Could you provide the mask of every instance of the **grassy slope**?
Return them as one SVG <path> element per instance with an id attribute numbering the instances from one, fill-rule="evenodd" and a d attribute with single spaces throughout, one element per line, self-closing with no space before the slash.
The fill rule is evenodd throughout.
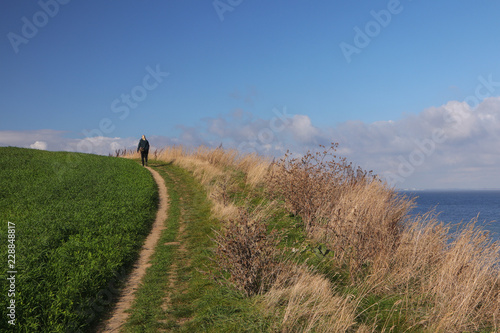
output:
<path id="1" fill-rule="evenodd" d="M 206 194 L 206 189 L 194 178 L 192 173 L 172 164 L 159 161 L 150 161 L 150 165 L 158 171 L 166 181 L 169 197 L 169 209 L 166 226 L 142 285 L 137 294 L 137 299 L 131 311 L 131 316 L 124 330 L 126 332 L 153 332 L 164 331 L 189 332 L 274 332 L 280 316 L 267 313 L 262 307 L 260 296 L 248 297 L 222 279 L 220 269 L 215 261 L 214 252 L 216 248 L 214 230 L 220 230 L 221 222 L 214 218 L 211 211 L 211 204 Z M 314 253 L 315 244 L 305 243 L 305 234 L 301 229 L 300 220 L 291 216 L 283 208 L 275 208 L 269 221 L 269 230 L 280 230 L 284 236 L 282 246 L 289 250 L 294 247 L 303 247 L 302 258 L 298 261 L 306 261 L 319 268 L 324 260 L 324 256 Z M 245 183 L 245 175 L 237 170 L 226 170 L 235 183 L 228 195 L 231 201 L 251 211 L 262 205 L 267 203 L 261 188 L 248 187 Z M 185 224 L 185 231 L 180 225 Z M 173 276 L 174 282 L 170 282 Z"/>
<path id="2" fill-rule="evenodd" d="M 160 240 L 142 286 L 137 293 L 137 298 L 132 310 L 132 314 L 126 326 L 125 332 L 157 332 L 161 330 L 188 332 L 243 332 L 263 332 L 267 325 L 254 305 L 254 301 L 225 285 L 218 284 L 205 272 L 216 269 L 212 260 L 214 251 L 213 228 L 217 229 L 219 222 L 211 217 L 210 204 L 204 190 L 189 172 L 176 166 L 162 162 L 150 162 L 151 166 L 157 170 L 165 179 L 169 195 L 169 207 L 167 225 Z"/>
<path id="3" fill-rule="evenodd" d="M 125 332 L 151 332 L 168 331 L 191 332 L 245 332 L 304 331 L 307 326 L 314 331 L 332 331 L 329 318 L 336 319 L 336 309 L 343 310 L 334 303 L 339 300 L 347 304 L 346 310 L 354 307 L 352 319 L 348 319 L 345 326 L 352 332 L 405 331 L 415 332 L 426 331 L 425 326 L 406 316 L 425 310 L 420 303 L 410 306 L 414 299 L 399 292 L 379 288 L 375 291 L 363 290 L 362 285 L 349 282 L 349 270 L 337 264 L 331 253 L 325 253 L 326 246 L 308 238 L 299 216 L 292 216 L 280 202 L 264 217 L 269 229 L 275 228 L 281 231 L 281 245 L 288 260 L 297 263 L 305 263 L 312 268 L 301 285 L 283 286 L 273 292 L 282 290 L 290 293 L 274 301 L 271 292 L 248 297 L 227 283 L 227 273 L 220 272 L 214 257 L 215 242 L 213 230 L 220 230 L 221 222 L 214 217 L 214 211 L 206 190 L 211 187 L 210 198 L 218 197 L 252 212 L 259 204 L 270 205 L 262 186 L 248 186 L 246 173 L 230 167 L 217 172 L 213 170 L 213 163 L 188 164 L 188 168 L 167 162 L 151 161 L 151 165 L 165 178 L 170 200 L 167 224 L 142 287 L 137 291 L 137 298 L 129 321 L 125 327 Z M 25 173 L 25 177 L 40 177 L 41 183 L 29 181 L 31 189 L 46 190 L 38 172 L 49 164 L 56 175 L 64 178 L 80 165 L 100 179 L 105 158 L 97 157 L 92 163 L 100 166 L 92 167 L 82 160 L 79 155 L 63 154 L 58 162 L 51 154 L 50 162 L 45 161 L 43 167 Z M 83 316 L 92 317 L 102 312 L 101 306 L 110 301 L 101 298 L 116 291 L 106 283 L 113 282 L 115 269 L 102 274 L 100 288 L 84 295 L 94 295 L 86 302 L 93 304 L 78 312 Z M 12 191 L 20 190 L 13 181 L 9 195 L 0 194 L 0 204 L 11 205 L 15 202 Z M 147 172 L 130 161 L 116 159 L 138 174 L 152 181 Z M 307 289 L 314 281 L 321 282 L 325 289 L 323 295 Z M 44 303 L 40 305 L 32 303 L 26 308 L 44 313 L 43 306 L 57 304 L 54 300 Z M 89 236 L 78 243 L 80 247 L 96 247 L 100 245 Z M 110 199 L 129 191 L 110 184 Z M 53 211 L 51 217 L 44 219 L 57 222 L 59 226 L 48 230 L 55 234 L 60 227 L 68 228 L 68 224 L 56 220 Z M 74 274 L 74 259 L 65 261 L 66 274 Z M 103 252 L 94 254 L 89 262 L 102 262 L 107 255 Z M 92 180 L 79 191 L 87 191 L 96 180 Z M 10 176 L 8 172 L 0 171 L 2 182 Z M 38 223 L 27 226 L 50 228 L 48 224 Z M 4 227 L 0 232 L 2 242 L 6 244 Z M 136 209 L 128 212 L 131 218 L 138 216 Z M 69 204 L 65 196 L 58 204 Z M 52 235 L 41 229 L 36 233 Z M 19 196 L 37 196 L 30 192 Z M 293 291 L 305 291 L 292 297 Z M 68 296 L 64 294 L 59 300 L 64 302 Z M 25 218 L 17 218 L 18 223 L 24 223 Z M 36 272 L 35 266 L 25 271 Z M 290 309 L 294 313 L 285 320 Z M 0 215 L 3 221 L 12 218 Z M 30 151 L 33 155 L 47 153 Z M 71 235 L 60 243 L 73 239 Z M 129 185 L 130 179 L 121 181 Z M 37 237 L 22 237 L 33 240 Z M 2 167 L 5 162 L 0 158 Z M 214 176 L 209 176 L 212 169 Z M 54 197 L 49 202 L 56 202 Z"/>
<path id="4" fill-rule="evenodd" d="M 369 265 L 362 266 L 355 276 L 349 266 L 335 258 L 333 250 L 328 252 L 328 245 L 309 237 L 300 216 L 291 214 L 281 200 L 271 206 L 265 192 L 266 184 L 248 185 L 249 174 L 223 161 L 228 154 L 218 150 L 187 153 L 180 148 L 173 148 L 161 157 L 165 162 L 159 168 L 166 180 L 172 199 L 169 220 L 170 236 L 163 238 L 165 242 L 180 242 L 177 246 L 164 246 L 165 254 L 158 254 L 157 261 L 160 265 L 155 271 L 159 274 L 154 286 L 146 282 L 140 293 L 142 300 L 137 302 L 126 332 L 137 332 L 178 331 L 183 332 L 270 332 L 283 331 L 294 332 L 313 331 L 322 332 L 339 331 L 360 332 L 415 332 L 460 331 L 457 327 L 472 326 L 466 322 L 462 324 L 444 323 L 441 319 L 441 313 L 455 314 L 456 307 L 443 304 L 444 311 L 439 312 L 432 310 L 440 308 L 432 293 L 419 287 L 427 280 L 415 284 L 413 277 L 400 288 L 392 285 L 393 273 L 390 267 L 383 271 L 374 279 Z M 294 284 L 286 282 L 263 294 L 248 297 L 228 284 L 222 277 L 211 250 L 216 247 L 209 229 L 197 239 L 190 235 L 189 229 L 183 237 L 178 228 L 186 220 L 195 227 L 191 232 L 211 226 L 218 229 L 222 226 L 213 216 L 224 214 L 219 208 L 227 204 L 242 207 L 251 212 L 258 206 L 272 207 L 264 219 L 270 229 L 276 228 L 281 231 L 281 245 L 288 263 L 304 264 L 309 266 L 309 272 L 300 271 L 304 278 Z M 494 331 L 489 317 L 483 321 L 479 318 L 470 331 L 485 332 Z M 399 255 L 413 252 L 413 247 L 403 246 Z M 212 201 L 212 213 L 207 208 L 207 190 Z M 454 273 L 449 279 L 451 284 L 460 285 Z M 172 286 L 167 279 L 177 274 L 176 283 Z M 417 236 L 425 231 L 433 234 L 435 230 L 428 228 L 420 230 Z M 404 255 L 401 260 L 404 269 L 409 259 Z M 212 271 L 213 275 L 200 274 L 201 270 Z M 184 243 L 187 249 L 185 253 L 178 250 Z M 357 196 L 353 202 L 358 204 L 363 197 Z M 167 299 L 171 300 L 170 306 L 163 307 Z M 333 328 L 337 321 L 343 329 Z M 495 307 L 489 312 L 487 308 L 485 314 L 495 313 Z M 442 255 L 438 248 L 432 255 Z M 476 313 L 466 309 L 466 315 Z M 446 248 L 448 255 L 454 254 Z M 219 278 L 216 283 L 212 277 Z M 221 272 L 227 278 L 229 274 Z"/>
<path id="5" fill-rule="evenodd" d="M 8 147 L 0 149 L 0 241 L 2 252 L 7 258 L 7 220 L 16 224 L 16 299 L 17 330 L 25 332 L 60 332 L 66 329 L 73 331 L 93 325 L 106 310 L 108 305 L 117 292 L 116 288 L 136 254 L 151 225 L 155 215 L 157 202 L 157 188 L 149 172 L 130 160 L 72 153 L 40 151 Z M 0 307 L 6 308 L 7 297 L 0 297 Z M 1 295 L 7 295 L 7 284 L 2 284 Z M 0 320 L 0 330 L 7 329 L 6 321 Z M 0 279 L 5 281 L 5 269 L 1 269 Z"/>

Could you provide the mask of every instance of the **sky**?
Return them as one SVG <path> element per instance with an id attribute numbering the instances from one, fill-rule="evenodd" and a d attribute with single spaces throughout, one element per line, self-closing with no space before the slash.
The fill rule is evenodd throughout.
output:
<path id="1" fill-rule="evenodd" d="M 0 4 L 0 145 L 60 151 L 74 151 L 106 155 L 122 148 L 134 149 L 143 133 L 157 149 L 170 145 L 224 147 L 280 158 L 288 149 L 296 156 L 339 142 L 338 153 L 366 170 L 372 170 L 396 188 L 462 188 L 500 188 L 500 3 L 495 1 L 407 0 L 372 1 L 234 0 L 119 0 L 49 0 L 32 1 L 4 0 Z"/>

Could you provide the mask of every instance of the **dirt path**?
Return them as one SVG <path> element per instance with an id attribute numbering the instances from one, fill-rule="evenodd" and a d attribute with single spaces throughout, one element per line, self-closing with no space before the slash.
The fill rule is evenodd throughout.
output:
<path id="1" fill-rule="evenodd" d="M 181 197 L 179 204 L 180 208 L 179 227 L 175 242 L 166 243 L 163 245 L 173 245 L 178 246 L 176 258 L 178 258 L 171 264 L 168 282 L 168 288 L 161 307 L 166 313 L 169 308 L 172 308 L 172 296 L 174 291 L 182 293 L 187 291 L 187 283 L 184 281 L 179 281 L 178 273 L 180 262 L 184 266 L 191 266 L 190 259 L 187 255 L 187 251 L 185 242 L 181 241 L 186 231 L 185 218 L 187 213 L 185 206 L 186 197 Z M 179 327 L 184 323 L 190 319 L 188 318 L 176 318 L 172 316 L 166 318 L 159 322 L 166 323 L 173 319 Z M 181 183 L 175 180 L 176 187 L 181 189 L 186 187 Z M 166 332 L 166 330 L 160 330 L 157 332 Z"/>
<path id="2" fill-rule="evenodd" d="M 167 191 L 164 180 L 156 171 L 148 167 L 159 187 L 159 206 L 157 214 L 150 233 L 147 237 L 139 255 L 137 262 L 135 263 L 132 271 L 111 314 L 110 318 L 103 323 L 98 330 L 99 333 L 104 332 L 119 332 L 122 326 L 126 321 L 129 315 L 126 311 L 131 307 L 135 296 L 135 291 L 138 287 L 145 273 L 147 268 L 151 265 L 149 261 L 151 256 L 154 252 L 154 250 L 162 232 L 165 228 L 164 223 L 167 217 L 168 201 Z"/>

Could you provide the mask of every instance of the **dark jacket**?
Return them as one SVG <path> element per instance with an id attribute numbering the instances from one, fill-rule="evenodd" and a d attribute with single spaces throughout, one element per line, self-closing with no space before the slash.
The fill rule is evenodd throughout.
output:
<path id="1" fill-rule="evenodd" d="M 139 151 L 141 147 L 145 149 L 144 150 L 146 154 L 149 153 L 149 147 L 150 149 L 149 143 L 147 139 L 145 140 L 144 141 L 141 137 L 141 141 L 140 139 L 138 146 L 137 151 Z"/>

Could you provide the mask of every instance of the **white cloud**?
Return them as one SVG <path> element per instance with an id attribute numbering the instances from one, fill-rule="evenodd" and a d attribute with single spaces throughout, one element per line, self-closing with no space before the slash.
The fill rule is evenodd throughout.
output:
<path id="1" fill-rule="evenodd" d="M 139 139 L 131 138 L 94 137 L 81 139 L 68 138 L 64 136 L 68 133 L 64 131 L 49 130 L 45 129 L 44 130 L 22 131 L 0 131 L 0 146 L 14 146 L 26 148 L 30 148 L 57 151 L 68 151 L 90 153 L 104 155 L 112 153 L 117 149 L 121 149 L 125 148 L 130 149 L 136 147 Z"/>
<path id="2" fill-rule="evenodd" d="M 297 142 L 307 144 L 313 144 L 317 143 L 316 140 L 317 137 L 320 133 L 319 129 L 313 126 L 310 119 L 307 115 L 294 115 L 291 120 L 292 122 L 289 128 L 290 131 Z"/>
<path id="3" fill-rule="evenodd" d="M 346 123 L 326 131 L 339 140 L 341 144 L 349 149 L 349 157 L 367 169 L 374 169 L 378 173 L 392 178 L 393 184 L 399 187 L 414 187 L 418 188 L 439 187 L 493 187 L 500 188 L 500 180 L 497 169 L 490 167 L 500 165 L 500 98 L 488 98 L 472 110 L 467 103 L 452 101 L 442 106 L 429 108 L 416 115 L 408 115 L 397 121 L 376 122 L 371 124 L 358 123 L 354 124 Z"/>
<path id="4" fill-rule="evenodd" d="M 42 130 L 30 131 L 0 131 L 0 146 L 13 146 L 24 147 L 28 148 L 34 144 L 38 141 L 46 143 L 45 149 L 54 150 L 60 149 L 58 146 L 60 139 L 65 133 L 64 131 L 59 131 L 47 129 Z"/>
<path id="5" fill-rule="evenodd" d="M 36 142 L 30 145 L 30 148 L 42 150 L 47 150 L 47 143 L 43 141 L 36 141 Z"/>
<path id="6" fill-rule="evenodd" d="M 309 150 L 318 149 L 318 144 L 328 145 L 332 142 L 340 143 L 338 153 L 354 163 L 385 177 L 399 188 L 490 187 L 500 188 L 499 166 L 500 162 L 500 98 L 487 98 L 473 110 L 467 103 L 452 101 L 442 106 L 429 108 L 417 114 L 404 115 L 401 119 L 366 123 L 359 121 L 351 121 L 328 127 L 315 126 L 307 115 L 288 115 L 285 110 L 270 112 L 269 119 L 254 117 L 251 113 L 239 110 L 218 117 L 206 118 L 199 125 L 190 127 L 179 125 L 180 134 L 176 137 L 154 136 L 148 138 L 153 149 L 179 144 L 191 147 L 202 145 L 217 147 L 221 142 L 225 148 L 236 148 L 243 152 L 254 152 L 280 157 L 288 150 L 300 155 Z M 75 139 L 65 137 L 66 132 L 50 130 L 33 131 L 0 131 L 0 146 L 16 146 L 52 150 L 76 151 L 107 155 L 118 149 L 135 149 L 139 138 L 123 138 L 99 137 Z"/>
<path id="7" fill-rule="evenodd" d="M 88 138 L 67 140 L 66 142 L 66 146 L 64 150 L 103 155 L 113 154 L 117 149 L 134 149 L 137 145 L 139 139 L 129 138 L 125 138 L 96 136 Z"/>

